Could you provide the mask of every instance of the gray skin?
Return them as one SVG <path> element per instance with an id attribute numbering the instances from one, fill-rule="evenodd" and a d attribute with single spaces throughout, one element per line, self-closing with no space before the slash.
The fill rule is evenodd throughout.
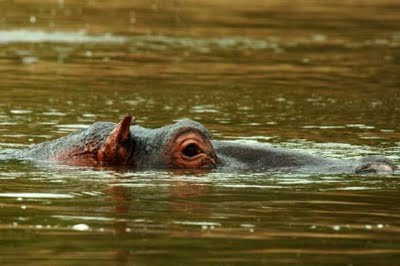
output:
<path id="1" fill-rule="evenodd" d="M 132 116 L 126 115 L 119 124 L 107 122 L 97 122 L 87 128 L 58 139 L 41 143 L 26 149 L 14 151 L 11 157 L 15 158 L 45 161 L 53 161 L 75 165 L 127 165 L 135 169 L 168 168 L 202 168 L 215 169 L 219 171 L 247 171 L 266 172 L 273 171 L 311 173 L 361 173 L 392 172 L 397 168 L 391 160 L 380 156 L 372 156 L 366 157 L 359 161 L 351 160 L 339 160 L 323 158 L 303 153 L 277 148 L 272 148 L 262 144 L 242 144 L 226 141 L 212 140 L 210 132 L 200 123 L 187 119 L 181 120 L 174 124 L 155 129 L 149 129 L 136 125 L 132 125 Z M 175 145 L 175 140 L 183 134 L 192 133 L 204 140 L 211 149 L 204 151 L 206 159 L 211 158 L 203 165 L 197 167 L 192 165 L 188 166 L 175 163 L 171 151 Z"/>

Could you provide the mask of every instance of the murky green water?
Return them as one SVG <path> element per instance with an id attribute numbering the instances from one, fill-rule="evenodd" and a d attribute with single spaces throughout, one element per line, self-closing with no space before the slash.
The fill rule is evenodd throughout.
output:
<path id="1" fill-rule="evenodd" d="M 139 125 L 153 127 L 162 126 L 183 117 L 190 117 L 206 125 L 217 139 L 267 142 L 324 156 L 349 159 L 369 154 L 383 154 L 400 163 L 400 4 L 396 1 L 221 1 L 84 1 L 22 1 L 0 1 L 0 149 L 18 148 L 62 136 L 97 121 L 116 121 L 124 114 L 130 112 L 137 116 Z M 0 165 L 0 261 L 1 265 L 251 265 L 265 264 L 328 265 L 398 265 L 400 260 L 400 174 L 366 176 L 188 173 L 151 171 L 137 172 L 120 169 L 96 169 L 3 160 Z"/>

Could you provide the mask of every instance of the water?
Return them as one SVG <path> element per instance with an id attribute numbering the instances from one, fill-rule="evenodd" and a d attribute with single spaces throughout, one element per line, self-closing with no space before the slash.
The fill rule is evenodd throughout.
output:
<path id="1" fill-rule="evenodd" d="M 400 71 L 400 4 L 395 1 L 337 1 L 333 2 L 295 1 L 205 1 L 137 1 L 130 3 L 123 1 L 52 1 L 18 2 L 0 1 L 0 8 L 8 11 L 0 17 L 0 150 L 26 147 L 32 144 L 59 137 L 98 121 L 118 121 L 121 116 L 129 112 L 138 117 L 137 121 L 141 126 L 158 127 L 185 117 L 195 119 L 208 127 L 217 139 L 264 142 L 328 157 L 352 159 L 371 154 L 382 154 L 400 163 L 400 83 L 398 75 Z M 98 169 L 4 160 L 0 165 L 0 261 L 2 265 L 133 265 L 255 265 L 259 264 L 334 265 L 398 265 L 400 256 L 400 194 L 399 175 L 322 175 L 231 173 L 204 173 L 173 171 L 150 171 L 138 172 L 117 168 Z"/>

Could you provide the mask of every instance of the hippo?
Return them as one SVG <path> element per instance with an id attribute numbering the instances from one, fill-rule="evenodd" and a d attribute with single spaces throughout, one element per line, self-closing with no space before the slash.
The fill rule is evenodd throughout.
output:
<path id="1" fill-rule="evenodd" d="M 173 124 L 154 129 L 145 128 L 135 124 L 135 118 L 130 114 L 126 114 L 118 124 L 109 122 L 97 122 L 85 129 L 80 130 L 58 139 L 37 144 L 25 149 L 17 150 L 12 154 L 14 158 L 49 161 L 72 165 L 100 166 L 109 165 L 124 165 L 134 169 L 168 168 L 189 169 L 214 169 L 222 171 L 256 171 L 265 172 L 269 171 L 290 172 L 345 173 L 362 173 L 393 172 L 397 167 L 393 161 L 381 156 L 369 156 L 359 160 L 341 160 L 324 158 L 300 152 L 279 148 L 274 148 L 262 143 L 246 144 L 228 141 L 213 140 L 210 133 L 201 123 L 188 119 L 183 119 Z"/>

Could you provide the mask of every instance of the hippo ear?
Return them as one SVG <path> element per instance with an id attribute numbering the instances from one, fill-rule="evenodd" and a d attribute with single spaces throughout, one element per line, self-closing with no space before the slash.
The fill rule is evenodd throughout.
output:
<path id="1" fill-rule="evenodd" d="M 115 129 L 111 132 L 109 136 L 99 150 L 97 156 L 98 161 L 102 163 L 121 164 L 126 164 L 132 148 L 133 144 L 131 140 L 130 127 L 135 118 L 131 114 L 127 114 L 129 115 L 124 116 Z"/>

